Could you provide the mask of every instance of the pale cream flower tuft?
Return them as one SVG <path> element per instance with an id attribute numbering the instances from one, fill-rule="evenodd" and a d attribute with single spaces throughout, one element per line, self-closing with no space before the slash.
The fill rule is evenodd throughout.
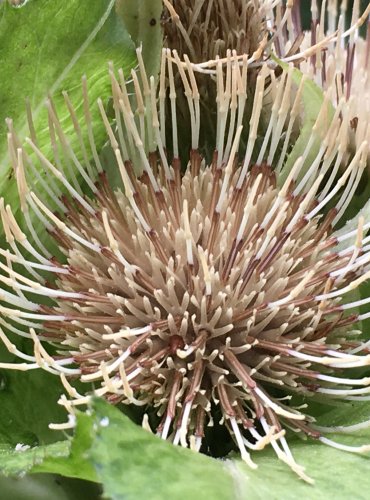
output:
<path id="1" fill-rule="evenodd" d="M 249 125 L 244 124 L 249 61 L 227 52 L 225 62 L 219 60 L 214 67 L 216 78 L 208 77 L 216 95 L 217 130 L 213 141 L 214 157 L 203 159 L 198 138 L 203 125 L 195 73 L 196 67 L 169 50 L 163 50 L 158 99 L 155 80 L 146 76 L 139 51 L 139 70 L 132 73 L 133 95 L 129 95 L 122 71 L 110 71 L 116 127 L 110 126 L 102 101 L 97 101 L 121 178 L 121 187 L 113 191 L 96 151 L 85 85 L 83 95 L 86 123 L 79 124 L 73 107 L 65 94 L 75 132 L 86 160 L 83 165 L 73 150 L 50 101 L 47 105 L 53 158 L 48 160 L 39 148 L 35 134 L 22 146 L 9 120 L 9 150 L 19 190 L 25 230 L 21 229 L 8 205 L 1 201 L 0 212 L 9 249 L 1 250 L 1 340 L 22 363 L 0 363 L 0 367 L 24 370 L 40 368 L 60 375 L 70 399 L 60 399 L 68 409 L 88 402 L 92 393 L 111 401 L 155 408 L 159 417 L 154 429 L 161 438 L 199 450 L 207 450 L 205 431 L 218 413 L 248 465 L 255 467 L 249 451 L 263 449 L 267 444 L 304 479 L 309 480 L 292 455 L 284 435 L 289 428 L 335 447 L 355 452 L 366 452 L 370 447 L 348 447 L 328 439 L 301 405 L 300 397 L 356 401 L 370 398 L 370 377 L 354 377 L 351 369 L 370 365 L 369 344 L 358 339 L 353 326 L 370 315 L 357 313 L 357 306 L 369 303 L 370 299 L 354 302 L 346 297 L 370 276 L 369 222 L 360 216 L 355 225 L 338 234 L 335 228 L 351 200 L 366 165 L 367 144 L 365 140 L 338 179 L 331 172 L 338 158 L 343 123 L 336 114 L 324 127 L 314 127 L 307 143 L 315 143 L 320 131 L 321 148 L 303 152 L 291 167 L 286 162 L 289 133 L 298 117 L 301 92 L 293 83 L 291 66 L 275 81 L 274 106 L 266 133 L 259 135 L 263 96 L 274 71 L 265 63 L 258 74 Z M 188 105 L 191 145 L 182 173 L 179 154 L 182 132 L 177 113 L 174 73 L 179 74 Z M 23 354 L 10 340 L 11 333 L 32 339 L 34 355 Z M 46 230 L 59 247 L 56 257 L 45 248 L 42 235 Z M 80 394 L 72 385 L 74 378 L 87 383 L 87 394 Z M 89 131 L 89 143 L 84 143 L 79 130 L 84 125 Z M 57 354 L 51 354 L 46 344 L 57 345 Z M 246 143 L 241 141 L 243 127 L 248 128 Z M 304 167 L 308 153 L 313 157 L 308 169 Z M 317 120 L 325 116 L 326 99 Z"/>

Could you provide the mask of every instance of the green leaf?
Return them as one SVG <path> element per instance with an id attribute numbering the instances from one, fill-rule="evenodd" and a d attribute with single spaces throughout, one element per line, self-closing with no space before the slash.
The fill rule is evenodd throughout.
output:
<path id="1" fill-rule="evenodd" d="M 161 440 L 133 423 L 117 409 L 100 400 L 95 399 L 92 406 L 97 429 L 94 444 L 90 451 L 90 455 L 104 489 L 105 494 L 112 500 L 125 499 L 149 498 L 153 500 L 160 500 L 167 498 L 174 500 L 180 500 L 196 498 L 200 500 L 221 500 L 234 498 L 232 477 L 225 470 L 223 462 L 203 456 Z"/>
<path id="2" fill-rule="evenodd" d="M 148 75 L 157 75 L 159 71 L 162 42 L 161 16 L 163 8 L 162 0 L 117 0 L 116 7 L 117 13 L 121 16 L 137 48 L 142 45 L 144 62 Z"/>
<path id="3" fill-rule="evenodd" d="M 83 114 L 81 95 L 81 75 L 86 74 L 88 82 L 90 103 L 100 97 L 106 100 L 110 94 L 110 85 L 107 68 L 108 61 L 113 61 L 116 66 L 122 66 L 126 72 L 135 65 L 134 47 L 120 19 L 115 13 L 113 0 L 82 1 L 78 0 L 32 0 L 19 9 L 14 9 L 6 2 L 0 6 L 0 55 L 2 76 L 0 84 L 0 193 L 6 194 L 7 200 L 11 200 L 14 208 L 16 189 L 7 155 L 5 117 L 10 116 L 14 121 L 14 127 L 21 139 L 30 133 L 28 129 L 25 101 L 28 97 L 33 112 L 39 147 L 50 157 L 50 140 L 47 133 L 47 116 L 44 106 L 45 99 L 49 93 L 54 96 L 56 111 L 66 133 L 73 130 L 71 120 L 67 119 L 67 109 L 63 101 L 61 90 L 68 91 L 80 120 Z M 106 139 L 105 129 L 97 109 L 93 106 L 93 122 L 95 138 L 98 149 L 102 146 Z M 86 137 L 86 126 L 81 128 Z"/>
<path id="4" fill-rule="evenodd" d="M 233 500 L 233 478 L 228 472 L 223 461 L 212 459 L 162 441 L 132 422 L 116 408 L 102 400 L 94 399 L 89 414 L 78 412 L 77 425 L 73 439 L 34 448 L 23 451 L 5 450 L 0 454 L 0 472 L 9 475 L 17 475 L 29 472 L 50 472 L 89 480 L 102 482 L 105 494 L 113 500 L 122 498 L 131 499 L 148 497 L 152 500 L 167 498 L 174 500 L 191 498 L 196 495 L 199 500 L 211 498 L 217 500 Z"/>
<path id="5" fill-rule="evenodd" d="M 320 443 L 297 442 L 291 449 L 297 462 L 307 466 L 306 471 L 315 481 L 314 485 L 308 484 L 296 477 L 287 465 L 277 459 L 272 450 L 257 453 L 254 460 L 259 466 L 257 470 L 253 470 L 239 460 L 232 461 L 229 465 L 230 471 L 233 471 L 240 492 L 239 499 L 248 498 L 248 500 L 261 500 L 267 498 L 271 500 L 295 500 L 300 497 L 309 500 L 326 500 L 331 497 L 340 500 L 345 500 L 352 498 L 359 500 L 367 499 L 370 486 L 370 477 L 368 473 L 370 462 L 368 458 L 336 450 Z"/>
<path id="6" fill-rule="evenodd" d="M 109 498 L 139 498 L 137 497 L 190 499 L 196 494 L 197 498 L 270 499 L 295 499 L 301 497 L 309 499 L 346 498 L 367 499 L 370 480 L 366 473 L 370 464 L 368 456 L 352 454 L 340 451 L 313 440 L 303 441 L 292 436 L 289 443 L 297 462 L 306 466 L 306 472 L 316 481 L 314 486 L 305 483 L 285 464 L 278 459 L 271 448 L 253 454 L 253 459 L 259 466 L 257 470 L 252 470 L 239 459 L 235 460 L 217 461 L 162 442 L 135 426 L 114 408 L 99 400 L 93 402 L 93 411 L 97 424 L 96 440 L 90 454 L 95 465 L 99 477 Z M 368 420 L 370 416 L 370 404 L 367 402 L 356 406 L 356 413 L 352 404 L 345 405 L 328 413 L 320 420 L 321 425 L 341 425 L 344 421 L 348 425 Z M 370 442 L 370 431 L 364 431 L 349 436 L 337 435 L 329 435 L 332 439 L 351 445 L 360 445 Z"/>
<path id="7" fill-rule="evenodd" d="M 21 476 L 27 473 L 43 472 L 60 474 L 69 477 L 73 477 L 92 481 L 96 481 L 97 477 L 94 469 L 86 454 L 93 444 L 93 440 L 95 436 L 93 428 L 93 420 L 87 415 L 81 412 L 78 419 L 73 439 L 69 440 L 60 441 L 43 446 L 37 446 L 21 450 L 7 447 L 2 449 L 0 455 L 0 472 L 7 476 Z"/>
<path id="8" fill-rule="evenodd" d="M 48 455 L 47 459 L 40 463 L 37 467 L 33 467 L 32 472 L 54 472 L 69 477 L 73 477 L 93 481 L 97 481 L 97 476 L 94 468 L 91 462 L 88 458 L 89 449 L 94 446 L 95 434 L 94 422 L 90 415 L 83 413 L 79 413 L 73 439 L 69 448 L 69 454 L 62 457 L 56 455 L 52 453 Z M 63 444 L 65 447 L 65 440 Z M 62 443 L 55 443 L 61 445 Z"/>
<path id="9" fill-rule="evenodd" d="M 49 458 L 53 463 L 58 459 L 60 460 L 68 457 L 70 449 L 70 441 L 60 441 L 58 442 L 43 446 L 38 446 L 28 449 L 21 450 L 6 448 L 1 450 L 0 457 L 0 472 L 6 476 L 22 476 L 26 473 L 32 471 L 39 472 L 38 465 L 41 463 L 40 470 L 46 470 L 48 472 L 53 472 L 53 468 L 52 464 L 49 471 L 47 466 Z"/>
<path id="10" fill-rule="evenodd" d="M 316 481 L 314 486 L 305 483 L 285 464 L 279 460 L 271 448 L 253 454 L 253 459 L 259 466 L 257 470 L 252 470 L 239 459 L 217 460 L 193 452 L 160 440 L 133 423 L 116 408 L 102 400 L 94 399 L 88 414 L 77 413 L 77 426 L 73 439 L 20 452 L 12 451 L 0 454 L 0 471 L 11 475 L 29 472 L 50 472 L 102 482 L 105 494 L 111 499 L 150 498 L 154 500 L 166 498 L 186 500 L 195 497 L 201 500 L 211 498 L 216 500 L 241 499 L 256 500 L 265 498 L 294 500 L 299 497 L 318 500 L 330 498 L 345 499 L 349 498 L 366 499 L 370 485 L 370 477 L 367 473 L 370 457 L 343 452 L 313 440 L 302 441 L 290 435 L 289 446 L 297 462 L 306 467 L 306 473 Z M 370 419 L 370 402 L 355 405 L 349 404 L 336 408 L 321 418 L 320 425 L 350 425 Z M 362 445 L 370 442 L 370 430 L 364 430 L 350 435 L 328 435 L 331 439 L 350 445 Z"/>
<path id="11" fill-rule="evenodd" d="M 65 422 L 66 417 L 65 410 L 57 402 L 64 389 L 58 378 L 40 370 L 24 372 L 0 370 L 0 472 L 7 475 L 23 475 L 37 463 L 42 462 L 49 453 L 54 456 L 69 455 L 69 442 L 53 442 L 65 438 L 61 432 L 49 429 L 49 423 Z M 14 358 L 1 349 L 0 360 L 14 362 Z M 25 351 L 25 341 L 18 346 Z M 25 449 L 28 451 L 16 451 L 16 448 Z"/>
<path id="12" fill-rule="evenodd" d="M 354 498 L 361 500 L 367 499 L 370 486 L 370 477 L 368 473 L 370 462 L 370 454 L 361 455 L 338 450 L 312 439 L 302 440 L 293 436 L 288 436 L 289 446 L 297 463 L 304 466 L 306 474 L 315 481 L 314 485 L 308 484 L 301 480 L 290 470 L 288 466 L 278 459 L 271 447 L 263 451 L 254 454 L 253 459 L 258 465 L 258 470 L 252 470 L 239 459 L 228 461 L 228 467 L 233 473 L 240 492 L 239 498 L 248 498 L 248 500 L 258 500 L 266 498 L 273 500 L 294 500 L 301 498 L 311 500 L 325 500 L 332 498 L 343 500 Z M 332 410 L 319 419 L 319 424 L 328 427 L 358 424 L 370 420 L 370 402 L 354 403 L 343 404 Z M 329 439 L 352 446 L 359 446 L 370 443 L 370 429 L 345 435 L 341 434 L 326 434 Z"/>
<path id="13" fill-rule="evenodd" d="M 1 498 L 4 500 L 68 500 L 97 500 L 101 498 L 99 494 L 99 486 L 94 483 L 57 476 L 50 474 L 35 474 L 20 478 L 6 477 L 0 476 L 0 484 Z"/>
<path id="14" fill-rule="evenodd" d="M 29 372 L 0 371 L 0 447 L 14 447 L 19 443 L 30 446 L 49 443 L 62 438 L 61 434 L 48 428 L 49 422 L 61 422 L 65 420 L 65 411 L 56 403 L 64 389 L 58 378 L 40 370 Z M 4 360 L 5 356 L 1 355 L 0 359 Z"/>

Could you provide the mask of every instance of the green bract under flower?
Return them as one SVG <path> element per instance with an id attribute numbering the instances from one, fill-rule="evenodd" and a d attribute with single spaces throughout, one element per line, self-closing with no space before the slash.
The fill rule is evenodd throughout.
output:
<path id="1" fill-rule="evenodd" d="M 164 439 L 198 450 L 207 450 L 205 431 L 217 414 L 233 438 L 244 460 L 254 468 L 249 452 L 272 445 L 278 456 L 308 481 L 301 467 L 295 462 L 284 436 L 289 428 L 338 448 L 356 452 L 368 451 L 369 447 L 348 447 L 329 440 L 303 407 L 290 402 L 293 395 L 355 401 L 370 398 L 370 378 L 354 378 L 352 368 L 370 366 L 369 345 L 358 340 L 354 325 L 370 314 L 357 315 L 354 308 L 369 301 L 350 302 L 348 295 L 370 276 L 369 238 L 364 236 L 370 224 L 359 216 L 358 227 L 338 235 L 334 228 L 349 204 L 366 164 L 367 144 L 364 140 L 339 179 L 334 178 L 345 126 L 336 113 L 330 121 L 325 98 L 310 140 L 320 138 L 322 146 L 306 172 L 302 172 L 308 149 L 298 158 L 284 182 L 278 183 L 300 103 L 302 87 L 295 88 L 291 66 L 274 83 L 274 103 L 267 131 L 259 137 L 263 98 L 275 74 L 264 64 L 257 78 L 246 144 L 241 144 L 248 90 L 248 59 L 230 55 L 214 63 L 208 85 L 215 85 L 217 124 L 213 157 L 208 164 L 200 154 L 199 134 L 203 125 L 195 74 L 197 66 L 181 60 L 175 51 L 163 50 L 158 96 L 154 78 L 147 79 L 139 53 L 139 70 L 132 73 L 133 95 L 129 95 L 122 72 L 110 71 L 116 126 L 111 128 L 102 103 L 98 103 L 123 185 L 113 192 L 97 154 L 89 121 L 89 106 L 84 91 L 84 106 L 90 144 L 83 143 L 72 105 L 65 96 L 82 150 L 90 148 L 95 161 L 81 164 L 71 147 L 52 106 L 48 101 L 50 139 L 55 158 L 48 160 L 39 149 L 35 135 L 22 147 L 9 121 L 9 149 L 19 189 L 25 228 L 23 232 L 3 200 L 0 206 L 1 216 L 9 248 L 1 251 L 1 338 L 9 350 L 23 360 L 18 364 L 0 363 L 0 367 L 26 370 L 40 367 L 60 376 L 69 396 L 60 400 L 70 410 L 89 401 L 91 392 L 80 394 L 71 386 L 74 379 L 94 384 L 94 393 L 110 401 L 156 408 L 159 419 L 154 431 Z M 179 75 L 188 106 L 191 140 L 185 173 L 181 171 L 179 153 L 182 132 L 177 113 L 174 73 Z M 12 345 L 5 331 L 33 339 L 34 355 L 27 355 Z M 53 257 L 41 242 L 40 226 L 52 236 L 60 251 Z M 46 352 L 48 342 L 58 347 L 57 356 Z M 335 197 L 337 203 L 322 215 Z"/>

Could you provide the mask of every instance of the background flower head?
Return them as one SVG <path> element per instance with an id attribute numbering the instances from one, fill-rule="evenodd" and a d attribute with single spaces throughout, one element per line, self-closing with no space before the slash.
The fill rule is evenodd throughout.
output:
<path id="1" fill-rule="evenodd" d="M 273 50 L 279 58 L 292 63 L 320 87 L 326 91 L 332 103 L 341 110 L 341 119 L 347 123 L 347 132 L 343 140 L 343 153 L 347 160 L 356 150 L 362 142 L 370 137 L 369 121 L 370 107 L 370 81 L 369 77 L 370 61 L 370 25 L 369 20 L 370 6 L 365 7 L 358 1 L 353 3 L 330 1 L 319 5 L 315 2 L 311 2 L 311 25 L 309 30 L 305 30 L 302 23 L 299 2 L 295 2 L 285 8 L 282 3 L 277 6 L 269 26 L 275 26 L 276 30 L 270 41 L 273 45 Z M 368 146 L 368 162 L 370 161 L 370 146 Z"/>

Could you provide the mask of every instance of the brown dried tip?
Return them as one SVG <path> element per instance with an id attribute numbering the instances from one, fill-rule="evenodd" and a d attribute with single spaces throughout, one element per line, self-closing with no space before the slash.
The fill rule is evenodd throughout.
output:
<path id="1" fill-rule="evenodd" d="M 255 467 L 249 453 L 271 443 L 279 457 L 305 479 L 309 480 L 292 456 L 284 436 L 290 428 L 336 447 L 361 453 L 369 447 L 349 448 L 325 438 L 311 416 L 290 400 L 292 395 L 348 400 L 369 398 L 370 378 L 354 378 L 350 369 L 370 365 L 369 345 L 356 339 L 352 325 L 370 314 L 354 315 L 350 310 L 369 301 L 351 302 L 347 295 L 369 277 L 370 252 L 366 235 L 370 223 L 362 217 L 339 234 L 332 231 L 351 199 L 365 165 L 365 142 L 338 181 L 329 173 L 339 158 L 342 124 L 336 115 L 326 128 L 321 125 L 327 116 L 323 107 L 307 141 L 308 147 L 292 166 L 286 163 L 286 150 L 301 94 L 293 84 L 291 67 L 275 82 L 274 105 L 263 141 L 256 141 L 266 83 L 274 74 L 265 64 L 258 75 L 246 145 L 240 143 L 247 92 L 247 58 L 240 62 L 228 53 L 225 66 L 220 60 L 208 85 L 215 85 L 217 121 L 213 160 L 208 165 L 199 154 L 199 133 L 203 124 L 193 66 L 166 49 L 163 54 L 158 103 L 154 79 L 147 79 L 139 53 L 139 71 L 132 74 L 136 94 L 129 98 L 123 72 L 111 73 L 116 129 L 110 127 L 102 102 L 98 102 L 123 185 L 113 192 L 97 155 L 92 133 L 82 146 L 94 160 L 85 169 L 70 146 L 52 106 L 48 105 L 53 160 L 48 161 L 33 139 L 21 147 L 10 121 L 9 144 L 28 236 L 21 231 L 9 207 L 1 203 L 0 210 L 9 250 L 1 250 L 1 322 L 6 330 L 34 340 L 34 356 L 28 356 L 16 348 L 1 330 L 0 335 L 7 348 L 23 360 L 20 364 L 0 364 L 0 368 L 31 369 L 39 367 L 60 375 L 71 400 L 61 400 L 72 413 L 75 405 L 88 403 L 91 393 L 81 395 L 70 385 L 73 378 L 94 385 L 94 393 L 113 402 L 154 407 L 159 416 L 155 431 L 161 438 L 200 450 L 204 439 L 204 430 L 218 413 L 247 463 Z M 191 145 L 185 173 L 180 172 L 179 146 L 182 132 L 178 119 L 174 83 L 174 64 L 187 99 L 191 128 Z M 47 229 L 59 246 L 60 256 L 54 259 L 40 240 Z M 43 345 L 49 341 L 59 345 L 58 356 L 49 355 Z M 35 167 L 49 173 L 47 185 L 43 176 L 32 182 Z M 337 203 L 324 217 L 320 215 L 335 196 Z M 82 177 L 91 195 L 84 194 L 76 177 Z M 37 296 L 50 299 L 48 307 L 37 302 Z M 171 121 L 166 123 L 166 105 L 171 108 Z M 88 110 L 86 88 L 84 84 L 84 107 Z M 166 142 L 166 128 L 171 138 L 171 147 Z M 309 148 L 319 140 L 320 148 Z M 69 195 L 61 197 L 62 187 Z M 142 171 L 138 179 L 133 171 Z"/>
<path id="2" fill-rule="evenodd" d="M 162 20 L 165 43 L 167 47 L 178 52 L 181 58 L 187 54 L 192 62 L 198 63 L 215 59 L 221 57 L 226 57 L 227 50 L 234 50 L 239 54 L 251 55 L 256 51 L 266 32 L 265 11 L 267 3 L 254 0 L 217 0 L 210 2 L 195 0 L 164 0 L 164 9 Z"/>

